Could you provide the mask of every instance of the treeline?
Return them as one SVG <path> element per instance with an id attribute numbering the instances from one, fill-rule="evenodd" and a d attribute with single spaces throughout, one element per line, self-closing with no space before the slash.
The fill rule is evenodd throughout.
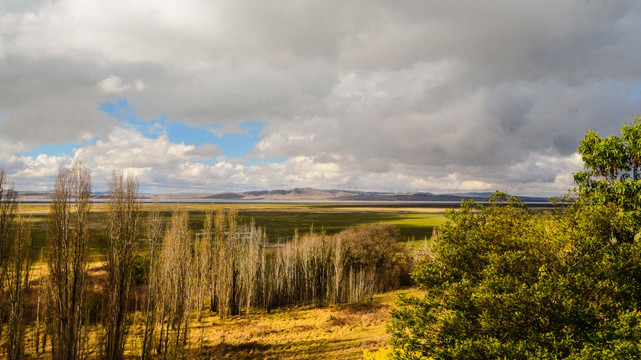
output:
<path id="1" fill-rule="evenodd" d="M 103 224 L 98 227 L 106 241 L 102 269 L 106 276 L 89 275 L 88 244 L 97 227 L 89 222 L 91 179 L 88 169 L 80 163 L 74 163 L 71 168 L 62 168 L 56 180 L 48 221 L 44 259 L 47 268 L 36 279 L 29 253 L 31 241 L 29 223 L 20 213 L 16 193 L 7 183 L 4 172 L 0 170 L 0 335 L 3 347 L 0 355 L 10 359 L 24 358 L 27 348 L 32 356 L 48 352 L 55 359 L 76 359 L 89 358 L 122 359 L 134 322 L 141 330 L 139 356 L 145 359 L 178 355 L 188 345 L 194 322 L 214 313 L 224 317 L 294 305 L 310 304 L 318 306 L 369 300 L 374 293 L 393 289 L 407 283 L 412 263 L 396 229 L 390 225 L 367 225 L 347 230 L 332 236 L 311 231 L 282 244 L 268 244 L 264 229 L 244 221 L 235 210 L 207 211 L 201 232 L 194 232 L 189 226 L 189 213 L 183 210 L 175 211 L 167 222 L 155 204 L 150 211 L 143 211 L 139 202 L 138 182 L 134 177 L 115 172 L 109 184 L 109 200 Z"/>

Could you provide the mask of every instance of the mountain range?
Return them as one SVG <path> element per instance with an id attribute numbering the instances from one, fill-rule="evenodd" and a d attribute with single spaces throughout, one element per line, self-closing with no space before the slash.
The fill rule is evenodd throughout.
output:
<path id="1" fill-rule="evenodd" d="M 464 199 L 473 199 L 477 201 L 486 201 L 492 192 L 476 192 L 436 194 L 428 192 L 384 192 L 341 190 L 325 190 L 309 188 L 295 188 L 287 190 L 269 190 L 238 192 L 208 193 L 177 193 L 155 194 L 143 194 L 142 199 L 149 199 L 156 198 L 160 201 L 220 201 L 347 201 L 371 201 L 375 202 L 396 201 L 441 202 L 458 202 Z M 52 191 L 39 192 L 28 191 L 19 193 L 20 200 L 30 202 L 37 201 L 50 201 L 53 195 Z M 523 202 L 547 202 L 548 198 L 527 196 L 518 196 Z M 105 192 L 94 192 L 91 197 L 96 200 L 107 199 L 109 195 Z"/>

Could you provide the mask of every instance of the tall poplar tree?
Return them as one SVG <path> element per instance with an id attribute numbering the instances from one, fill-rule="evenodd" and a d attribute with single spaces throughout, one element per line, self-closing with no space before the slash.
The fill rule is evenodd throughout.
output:
<path id="1" fill-rule="evenodd" d="M 55 181 L 54 194 L 50 208 L 47 241 L 47 260 L 50 276 L 50 315 L 48 319 L 52 338 L 52 357 L 56 360 L 66 360 L 85 358 L 85 338 L 82 333 L 85 323 L 84 318 L 87 287 L 87 248 L 90 237 L 89 219 L 91 187 L 91 178 L 89 170 L 80 162 L 74 162 L 71 168 L 61 168 Z"/>
<path id="2" fill-rule="evenodd" d="M 132 294 L 132 282 L 134 254 L 141 232 L 141 215 L 138 190 L 138 181 L 131 173 L 125 177 L 122 172 L 114 172 L 109 185 L 109 202 L 107 222 L 107 252 L 106 267 L 108 276 L 107 291 L 107 305 L 105 310 L 104 319 L 106 334 L 106 340 L 104 352 L 104 358 L 110 360 L 123 359 L 125 343 L 131 324 L 129 304 Z"/>

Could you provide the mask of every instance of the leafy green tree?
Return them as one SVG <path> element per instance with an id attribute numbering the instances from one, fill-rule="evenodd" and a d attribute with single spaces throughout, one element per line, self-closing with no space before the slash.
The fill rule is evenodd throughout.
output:
<path id="1" fill-rule="evenodd" d="M 447 221 L 435 243 L 434 254 L 419 263 L 413 276 L 424 296 L 400 295 L 398 308 L 392 311 L 391 333 L 394 359 L 641 359 L 641 242 L 639 238 L 639 158 L 641 139 L 641 119 L 637 118 L 634 123 L 624 125 L 621 137 L 600 138 L 596 132 L 588 131 L 579 148 L 587 170 L 575 175 L 578 197 L 571 200 L 555 214 L 531 214 L 522 203 L 501 193 L 495 193 L 486 206 L 464 201 L 460 209 L 447 211 Z"/>
<path id="2" fill-rule="evenodd" d="M 586 133 L 585 137 L 580 143 L 578 148 L 585 165 L 585 171 L 574 174 L 574 179 L 577 185 L 579 201 L 587 205 L 592 204 L 605 205 L 615 220 L 611 236 L 619 242 L 633 242 L 635 234 L 641 230 L 641 183 L 640 179 L 641 163 L 641 117 L 636 117 L 632 124 L 624 124 L 621 129 L 621 137 L 613 136 L 602 138 L 595 132 L 591 130 Z"/>

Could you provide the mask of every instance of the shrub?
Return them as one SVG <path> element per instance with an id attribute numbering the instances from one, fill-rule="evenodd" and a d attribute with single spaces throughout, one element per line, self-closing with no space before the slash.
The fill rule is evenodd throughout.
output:
<path id="1" fill-rule="evenodd" d="M 448 222 L 443 226 L 435 245 L 435 257 L 423 259 L 417 266 L 413 278 L 426 293 L 423 297 L 404 295 L 399 298 L 400 307 L 392 312 L 391 332 L 395 359 L 416 359 L 426 357 L 437 359 L 560 359 L 641 358 L 641 349 L 638 345 L 641 335 L 639 306 L 641 302 L 641 242 L 621 243 L 613 241 L 609 230 L 615 220 L 607 206 L 574 204 L 559 216 L 532 216 L 517 199 L 506 199 L 504 194 L 496 194 L 488 206 L 479 206 L 471 202 L 464 202 L 460 210 L 447 212 Z"/>

